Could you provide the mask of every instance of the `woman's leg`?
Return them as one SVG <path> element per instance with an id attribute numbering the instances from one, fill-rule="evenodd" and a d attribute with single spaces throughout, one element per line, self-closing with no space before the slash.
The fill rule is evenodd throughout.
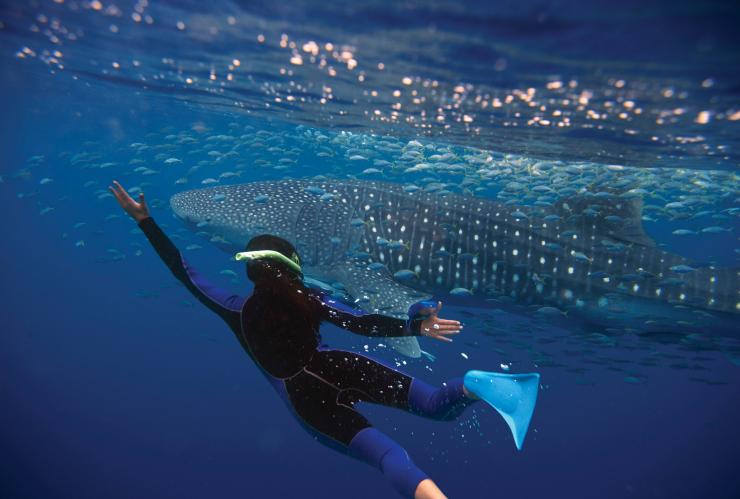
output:
<path id="1" fill-rule="evenodd" d="M 441 499 L 445 498 L 425 473 L 412 462 L 407 452 L 397 443 L 370 425 L 366 418 L 353 408 L 353 399 L 340 397 L 342 392 L 335 384 L 337 380 L 324 378 L 317 372 L 310 371 L 308 366 L 300 373 L 286 380 L 277 380 L 273 383 L 291 408 L 304 428 L 319 442 L 335 450 L 342 452 L 369 464 L 380 470 L 398 492 L 404 497 L 414 499 Z"/>
<path id="2" fill-rule="evenodd" d="M 360 431 L 350 442 L 349 451 L 351 455 L 379 469 L 403 497 L 414 499 L 445 499 L 446 497 L 428 476 L 413 463 L 408 454 L 399 444 L 383 433 L 372 427 Z"/>
<path id="3" fill-rule="evenodd" d="M 463 385 L 463 378 L 455 378 L 447 381 L 440 387 L 434 387 L 418 378 L 412 378 L 408 398 L 409 410 L 418 415 L 432 419 L 444 421 L 450 421 L 456 419 L 470 405 L 479 399 L 472 394 L 468 394 Z"/>
<path id="4" fill-rule="evenodd" d="M 463 386 L 463 378 L 455 378 L 448 381 L 438 388 L 432 386 L 420 379 L 409 376 L 378 361 L 354 352 L 339 350 L 324 350 L 317 353 L 312 360 L 309 369 L 335 384 L 340 391 L 340 399 L 349 405 L 362 401 L 399 408 L 427 418 L 446 421 L 453 420 L 461 414 L 465 408 L 478 400 L 474 395 L 467 395 Z"/>

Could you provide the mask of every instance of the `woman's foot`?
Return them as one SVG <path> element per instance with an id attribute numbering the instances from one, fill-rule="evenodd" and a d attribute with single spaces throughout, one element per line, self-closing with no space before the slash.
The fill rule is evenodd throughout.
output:
<path id="1" fill-rule="evenodd" d="M 447 499 L 447 498 L 436 485 L 431 479 L 425 479 L 420 482 L 415 492 L 414 498 L 417 499 Z"/>
<path id="2" fill-rule="evenodd" d="M 464 386 L 463 385 L 463 389 L 465 396 L 473 400 L 479 400 L 480 398 L 471 392 Z"/>

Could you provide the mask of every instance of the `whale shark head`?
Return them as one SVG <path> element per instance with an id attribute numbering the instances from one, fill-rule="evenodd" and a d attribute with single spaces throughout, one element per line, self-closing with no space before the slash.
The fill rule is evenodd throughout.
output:
<path id="1" fill-rule="evenodd" d="M 223 186 L 186 191 L 173 195 L 169 201 L 175 216 L 195 231 L 202 231 L 213 236 L 212 242 L 227 246 L 229 250 L 241 250 L 251 238 L 263 234 L 272 234 L 294 242 L 296 223 L 304 204 L 299 187 L 284 183 L 266 182 L 256 182 L 247 184 Z"/>
<path id="2" fill-rule="evenodd" d="M 369 309 L 402 318 L 406 318 L 409 305 L 431 297 L 395 282 L 387 272 L 383 273 L 369 268 L 365 263 L 347 260 L 348 249 L 356 246 L 360 241 L 366 225 L 362 212 L 370 209 L 370 202 L 377 205 L 380 192 L 365 194 L 360 191 L 361 184 L 350 182 L 332 182 L 317 180 L 278 180 L 215 187 L 182 192 L 171 197 L 170 204 L 175 215 L 196 232 L 202 232 L 222 249 L 233 252 L 243 250 L 247 242 L 260 234 L 271 234 L 285 239 L 295 247 L 299 256 L 306 281 L 336 296 L 353 297 L 356 303 L 362 302 Z M 385 342 L 402 354 L 416 359 L 423 354 L 415 337 L 385 338 Z M 333 282 L 342 283 L 342 288 L 332 287 Z"/>

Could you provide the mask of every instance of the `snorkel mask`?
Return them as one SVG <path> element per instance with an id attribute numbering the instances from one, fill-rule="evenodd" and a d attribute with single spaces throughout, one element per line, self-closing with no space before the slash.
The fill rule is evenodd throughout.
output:
<path id="1" fill-rule="evenodd" d="M 248 262 L 267 259 L 279 262 L 287 266 L 301 277 L 302 275 L 302 271 L 300 265 L 300 260 L 297 254 L 293 253 L 293 259 L 289 258 L 277 251 L 271 250 L 258 250 L 254 251 L 239 252 L 234 256 L 237 261 L 247 260 Z"/>

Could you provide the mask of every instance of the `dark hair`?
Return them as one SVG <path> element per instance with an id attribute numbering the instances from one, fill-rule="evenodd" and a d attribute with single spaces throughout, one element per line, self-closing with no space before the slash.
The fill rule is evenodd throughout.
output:
<path id="1" fill-rule="evenodd" d="M 255 285 L 255 292 L 274 295 L 275 299 L 288 303 L 295 312 L 303 317 L 318 330 L 318 320 L 311 297 L 303 283 L 303 275 L 296 272 L 287 265 L 281 262 L 269 259 L 252 261 L 247 263 L 247 274 L 249 278 Z M 246 247 L 246 251 L 269 250 L 277 251 L 301 266 L 301 261 L 296 249 L 291 243 L 280 237 L 268 234 L 264 234 L 251 238 Z"/>

